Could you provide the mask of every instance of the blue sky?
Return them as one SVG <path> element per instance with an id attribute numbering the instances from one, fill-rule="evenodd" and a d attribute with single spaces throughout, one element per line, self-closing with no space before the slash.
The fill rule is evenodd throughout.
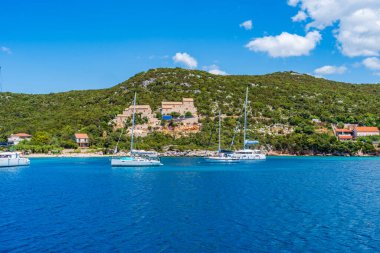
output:
<path id="1" fill-rule="evenodd" d="M 158 67 L 182 67 L 200 69 L 222 74 L 263 74 L 279 71 L 292 70 L 324 77 L 335 80 L 359 83 L 379 82 L 380 61 L 377 57 L 380 49 L 370 41 L 372 33 L 380 31 L 380 6 L 369 0 L 363 0 L 363 6 L 351 5 L 346 12 L 336 14 L 332 20 L 326 17 L 331 6 L 316 6 L 316 0 L 286 0 L 214 1 L 119 1 L 115 0 L 101 1 L 55 1 L 41 0 L 37 1 L 1 0 L 0 63 L 2 70 L 1 78 L 4 91 L 32 93 L 45 93 L 79 89 L 93 89 L 110 87 L 125 80 L 139 72 Z M 343 36 L 349 31 L 349 26 L 368 27 L 373 30 L 349 35 L 355 37 L 362 38 L 368 35 L 367 41 L 358 41 L 364 45 L 355 44 Z M 356 18 L 355 13 L 365 9 L 373 10 L 373 18 L 368 21 Z M 378 19 L 378 27 L 366 26 L 366 23 Z M 296 22 L 291 19 L 299 12 L 305 13 Z M 348 3 L 342 0 L 333 0 L 337 6 Z M 252 21 L 252 27 L 239 25 L 246 21 Z M 369 49 L 358 52 L 358 48 Z M 189 59 L 194 61 L 189 65 Z"/>

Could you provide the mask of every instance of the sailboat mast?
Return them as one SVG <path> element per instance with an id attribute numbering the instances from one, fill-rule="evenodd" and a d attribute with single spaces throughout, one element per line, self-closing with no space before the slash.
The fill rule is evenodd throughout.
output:
<path id="1" fill-rule="evenodd" d="M 219 134 L 218 132 L 219 136 L 218 151 L 219 153 L 221 150 L 221 111 L 219 111 Z"/>
<path id="2" fill-rule="evenodd" d="M 0 92 L 4 91 L 3 90 L 2 85 L 2 76 L 1 69 L 2 71 L 1 67 L 2 68 L 0 65 Z"/>
<path id="3" fill-rule="evenodd" d="M 248 88 L 247 86 L 246 93 L 245 101 L 244 110 L 245 108 L 244 113 L 244 134 L 243 149 L 245 149 L 246 143 L 246 136 L 247 120 L 247 110 L 248 94 Z"/>
<path id="4" fill-rule="evenodd" d="M 131 145 L 130 149 L 131 155 L 133 151 L 134 135 L 135 120 L 136 104 L 136 91 L 134 95 L 133 108 L 132 124 L 131 135 Z"/>

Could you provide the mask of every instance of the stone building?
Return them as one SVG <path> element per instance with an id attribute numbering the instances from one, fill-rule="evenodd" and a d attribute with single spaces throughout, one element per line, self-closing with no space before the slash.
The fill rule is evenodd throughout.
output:
<path id="1" fill-rule="evenodd" d="M 193 98 L 183 98 L 182 102 L 169 102 L 163 101 L 162 103 L 161 110 L 161 114 L 164 115 L 169 115 L 174 112 L 176 112 L 182 115 L 185 115 L 187 111 L 188 112 L 190 112 L 195 118 L 197 115 L 197 110 L 195 106 L 194 107 L 194 102 Z"/>
<path id="2" fill-rule="evenodd" d="M 197 110 L 194 104 L 194 100 L 191 98 L 183 98 L 182 102 L 162 102 L 162 106 L 160 110 L 162 115 L 169 115 L 173 113 L 178 113 L 180 117 L 173 119 L 178 126 L 178 130 L 183 128 L 183 131 L 199 131 Z M 162 131 L 161 120 L 165 121 L 165 119 L 161 119 L 156 118 L 149 105 L 136 105 L 135 107 L 131 106 L 125 109 L 122 114 L 118 114 L 113 121 L 114 125 L 114 129 L 119 129 L 125 127 L 125 123 L 128 118 L 132 118 L 134 109 L 135 109 L 136 115 L 140 114 L 142 118 L 147 118 L 148 122 L 141 124 L 135 124 L 135 132 L 136 136 L 146 136 L 149 132 L 156 131 Z M 187 112 L 191 112 L 191 116 L 185 116 Z M 128 131 L 131 132 L 131 129 Z"/>
<path id="3" fill-rule="evenodd" d="M 155 117 L 149 105 L 136 105 L 135 108 L 136 115 L 140 114 L 142 118 L 147 118 L 149 122 L 142 124 L 136 124 L 135 127 L 135 135 L 138 136 L 146 136 L 151 130 L 155 130 L 160 127 L 160 120 L 156 118 Z M 114 129 L 119 129 L 125 127 L 125 123 L 128 118 L 132 118 L 134 109 L 133 105 L 124 110 L 122 114 L 118 114 L 113 121 L 115 125 L 114 124 Z M 131 129 L 129 129 L 130 133 Z"/>
<path id="4" fill-rule="evenodd" d="M 153 124 L 153 125 L 157 123 L 158 119 L 155 118 L 149 105 L 136 105 L 135 107 L 135 111 L 137 115 L 140 113 L 142 118 L 146 117 L 148 120 L 148 125 Z M 114 120 L 116 130 L 117 129 L 122 128 L 124 127 L 124 123 L 127 119 L 132 117 L 133 115 L 134 107 L 133 105 L 128 108 L 125 109 L 122 114 L 118 114 Z"/>

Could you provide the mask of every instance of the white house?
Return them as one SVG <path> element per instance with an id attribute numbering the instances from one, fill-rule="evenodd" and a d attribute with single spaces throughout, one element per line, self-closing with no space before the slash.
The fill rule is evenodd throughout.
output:
<path id="1" fill-rule="evenodd" d="M 354 135 L 356 139 L 358 137 L 373 136 L 380 135 L 380 133 L 378 127 L 361 127 L 357 126 L 359 127 L 355 127 L 353 133 L 354 131 Z"/>
<path id="2" fill-rule="evenodd" d="M 26 141 L 30 141 L 32 137 L 33 136 L 25 133 L 18 133 L 16 134 L 12 134 L 8 139 L 8 144 L 14 145 L 18 145 L 21 141 L 26 140 Z"/>

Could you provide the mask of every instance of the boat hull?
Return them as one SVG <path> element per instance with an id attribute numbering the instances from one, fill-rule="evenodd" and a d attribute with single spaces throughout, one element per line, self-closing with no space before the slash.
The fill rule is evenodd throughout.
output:
<path id="1" fill-rule="evenodd" d="M 26 166 L 30 165 L 30 160 L 27 158 L 0 158 L 0 167 L 13 167 L 22 166 Z"/>
<path id="2" fill-rule="evenodd" d="M 212 157 L 208 157 L 204 158 L 204 161 L 210 163 L 235 163 L 240 161 L 237 159 L 228 158 Z"/>
<path id="3" fill-rule="evenodd" d="M 259 150 L 244 149 L 242 150 L 238 150 L 234 152 L 231 156 L 233 158 L 243 162 L 253 161 L 262 160 L 266 160 L 266 155 Z"/>
<path id="4" fill-rule="evenodd" d="M 160 166 L 164 165 L 159 161 L 155 160 L 148 160 L 144 161 L 136 160 L 131 160 L 115 159 L 111 159 L 111 166 L 116 167 L 145 167 L 156 166 Z"/>
<path id="5" fill-rule="evenodd" d="M 237 157 L 238 161 L 245 162 L 253 161 L 262 160 L 266 160 L 266 155 L 260 154 L 256 155 L 251 155 L 247 157 Z"/>

